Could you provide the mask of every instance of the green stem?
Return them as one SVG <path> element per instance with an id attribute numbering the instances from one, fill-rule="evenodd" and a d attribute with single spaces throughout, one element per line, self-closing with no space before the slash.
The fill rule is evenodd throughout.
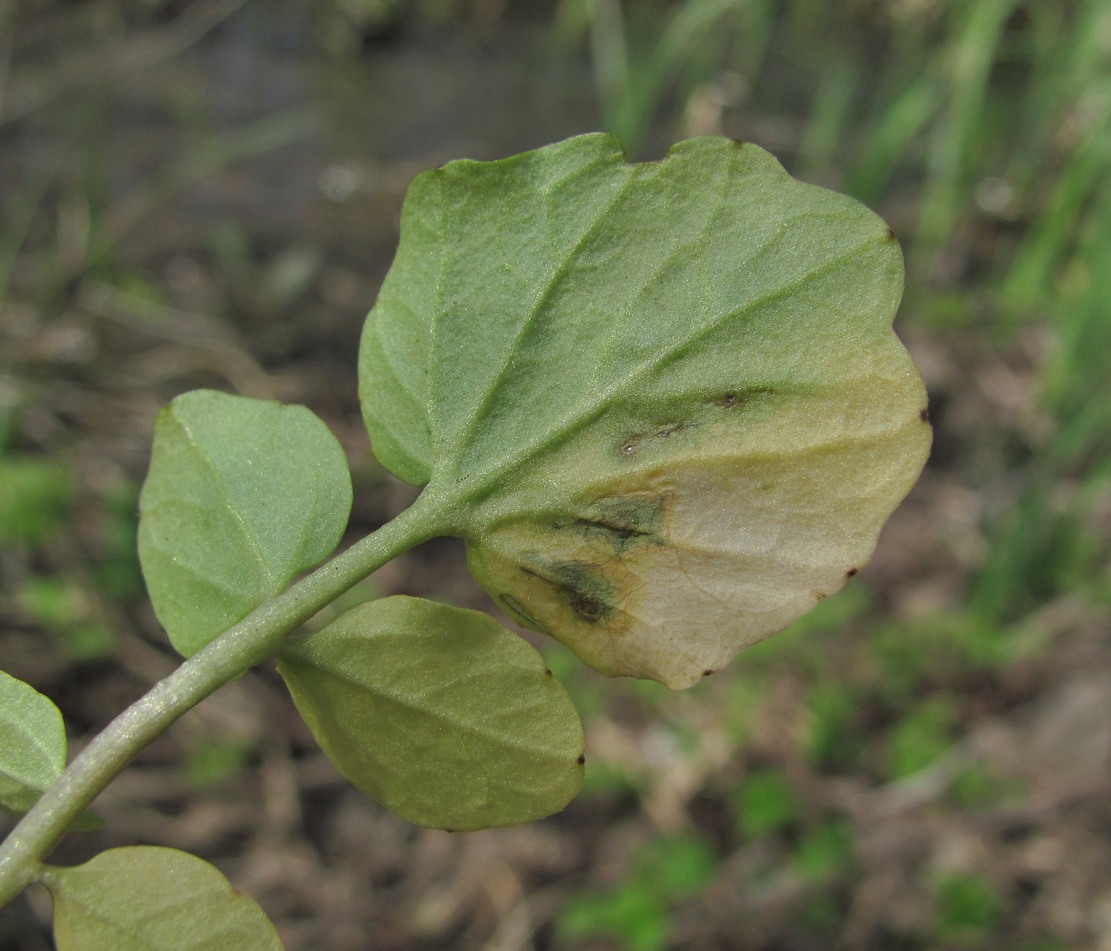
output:
<path id="1" fill-rule="evenodd" d="M 188 660 L 113 720 L 71 763 L 59 779 L 21 820 L 0 847 L 0 908 L 40 875 L 42 861 L 72 823 L 143 748 L 183 714 L 227 682 L 278 651 L 287 635 L 362 579 L 404 551 L 425 540 L 444 533 L 449 506 L 424 494 L 406 511 L 244 618 Z"/>

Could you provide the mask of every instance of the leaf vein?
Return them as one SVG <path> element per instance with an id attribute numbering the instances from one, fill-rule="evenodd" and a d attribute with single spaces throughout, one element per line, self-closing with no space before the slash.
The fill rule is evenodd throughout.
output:
<path id="1" fill-rule="evenodd" d="M 241 513 L 231 505 L 230 498 L 224 478 L 212 459 L 202 450 L 194 432 L 180 416 L 175 416 L 176 421 L 183 431 L 189 443 L 211 473 L 225 501 L 224 507 L 233 520 L 240 526 L 249 547 L 262 572 L 269 581 L 269 586 L 272 590 L 277 582 L 265 558 L 257 539 Z"/>
<path id="2" fill-rule="evenodd" d="M 485 415 L 520 350 L 534 322 L 540 314 L 544 305 L 562 280 L 572 269 L 587 242 L 603 224 L 611 211 L 625 196 L 636 181 L 636 177 L 629 173 L 623 182 L 576 240 L 575 244 L 545 278 L 525 317 L 521 321 L 498 369 L 491 375 L 489 383 L 456 433 L 455 442 L 457 446 L 465 445 L 473 434 L 475 428 Z"/>

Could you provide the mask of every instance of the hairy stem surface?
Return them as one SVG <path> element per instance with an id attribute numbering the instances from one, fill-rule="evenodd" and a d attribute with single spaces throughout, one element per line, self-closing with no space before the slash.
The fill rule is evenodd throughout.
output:
<path id="1" fill-rule="evenodd" d="M 21 820 L 0 847 L 0 907 L 38 878 L 42 861 L 73 822 L 141 750 L 182 715 L 221 686 L 278 651 L 291 632 L 362 579 L 412 546 L 444 533 L 449 506 L 434 501 L 426 494 L 399 516 L 290 587 L 286 592 L 261 606 L 211 642 L 114 719 L 71 763 L 64 773 Z"/>

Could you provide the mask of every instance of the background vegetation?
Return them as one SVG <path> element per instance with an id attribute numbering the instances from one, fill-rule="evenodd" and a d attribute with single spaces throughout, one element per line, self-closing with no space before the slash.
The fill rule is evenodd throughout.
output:
<path id="1" fill-rule="evenodd" d="M 373 463 L 357 409 L 354 362 L 359 328 L 392 255 L 403 188 L 418 170 L 454 157 L 495 158 L 597 127 L 617 132 L 635 158 L 653 158 L 684 136 L 717 131 L 771 148 L 795 175 L 850 192 L 887 216 L 908 253 L 908 291 L 898 327 L 927 379 L 937 442 L 926 475 L 887 529 L 872 565 L 841 595 L 695 690 L 675 695 L 649 684 L 605 681 L 550 644 L 544 648 L 588 721 L 588 791 L 563 814 L 533 827 L 460 836 L 416 830 L 363 801 L 336 777 L 300 725 L 270 668 L 242 678 L 183 720 L 99 801 L 104 829 L 72 837 L 55 859 L 77 862 L 105 846 L 172 844 L 212 859 L 275 918 L 290 949 L 877 949 L 1111 949 L 1111 189 L 1111 5 L 1104 0 L 570 0 L 545 4 L 492 0 L 0 0 L 0 666 L 56 699 L 78 744 L 175 663 L 146 603 L 134 553 L 136 499 L 158 406 L 197 385 L 310 404 L 342 438 L 358 481 L 352 533 L 364 534 L 412 498 Z M 351 598 L 406 591 L 488 609 L 451 542 L 439 542 L 384 570 Z M 48 949 L 43 893 L 0 912 L 2 951 Z"/>

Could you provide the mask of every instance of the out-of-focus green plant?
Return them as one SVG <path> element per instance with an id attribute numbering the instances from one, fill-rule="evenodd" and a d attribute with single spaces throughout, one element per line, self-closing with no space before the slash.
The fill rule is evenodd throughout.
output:
<path id="1" fill-rule="evenodd" d="M 33 576 L 26 579 L 16 591 L 16 602 L 28 618 L 56 636 L 65 654 L 73 659 L 87 659 L 109 656 L 115 644 L 115 634 L 97 614 L 90 603 L 87 588 L 75 579 L 63 577 L 47 577 Z"/>
<path id="2" fill-rule="evenodd" d="M 780 769 L 766 768 L 750 774 L 737 789 L 736 808 L 738 831 L 747 838 L 754 838 L 781 831 L 796 819 L 798 806 L 787 776 Z"/>
<path id="3" fill-rule="evenodd" d="M 675 902 L 705 886 L 713 877 L 718 861 L 711 848 L 700 838 L 693 836 L 672 836 L 652 839 L 642 845 L 632 856 L 629 874 L 613 889 L 582 893 L 562 909 L 557 918 L 557 931 L 567 940 L 600 937 L 615 939 L 627 951 L 660 951 L 668 945 L 670 933 L 670 908 Z"/>
<path id="4" fill-rule="evenodd" d="M 991 882 L 975 874 L 954 872 L 940 876 L 934 885 L 934 895 L 937 907 L 934 925 L 936 936 L 943 940 L 963 940 L 964 942 L 987 939 L 998 923 L 1005 907 L 1004 901 L 998 890 Z"/>
<path id="5" fill-rule="evenodd" d="M 1041 447 L 1023 463 L 1023 487 L 1002 525 L 973 596 L 973 609 L 985 620 L 1005 623 L 1016 621 L 1038 605 L 1072 591 L 1105 603 L 1111 598 L 1111 587 L 1102 568 L 1111 552 L 1106 533 L 1091 530 L 1111 488 L 1111 324 L 1106 317 L 1106 302 L 1111 291 L 1111 276 L 1105 264 L 1111 254 L 1111 216 L 1086 225 L 1080 251 L 1067 270 L 1053 311 L 1059 311 L 1056 348 L 1045 370 L 1041 402 L 1054 424 Z"/>
<path id="6" fill-rule="evenodd" d="M 850 829 L 845 822 L 837 819 L 829 819 L 808 832 L 800 838 L 792 854 L 792 865 L 806 880 L 821 881 L 843 873 L 851 866 L 853 859 L 852 838 Z"/>
<path id="7" fill-rule="evenodd" d="M 18 613 L 56 638 L 63 653 L 74 659 L 89 659 L 108 656 L 116 640 L 99 602 L 100 598 L 121 599 L 134 595 L 142 585 L 134 543 L 134 492 L 108 493 L 97 499 L 103 508 L 101 537 L 94 564 L 87 571 L 77 570 L 47 576 L 32 570 L 12 573 L 5 586 Z M 71 471 L 60 462 L 12 453 L 0 456 L 0 546 L 15 547 L 29 557 L 63 541 L 81 502 Z"/>
<path id="8" fill-rule="evenodd" d="M 649 3 L 623 4 L 618 0 L 562 0 L 558 8 L 557 34 L 571 40 L 584 36 L 588 37 L 603 125 L 620 139 L 633 154 L 639 153 L 653 122 L 667 102 L 684 102 L 700 85 L 716 77 L 737 34 L 749 36 L 748 6 L 732 0 L 686 0 L 678 4 Z"/>
<path id="9" fill-rule="evenodd" d="M 954 731 L 959 720 L 959 711 L 945 698 L 939 697 L 915 705 L 890 731 L 887 744 L 886 771 L 890 779 L 900 779 L 918 772 L 932 763 L 952 745 Z"/>
<path id="10" fill-rule="evenodd" d="M 828 768 L 846 768 L 855 763 L 864 750 L 865 736 L 860 723 L 863 707 L 861 693 L 852 685 L 834 680 L 814 685 L 808 697 L 809 728 L 806 735 L 805 747 L 816 763 Z"/>
<path id="11" fill-rule="evenodd" d="M 34 458 L 0 454 L 0 543 L 33 546 L 41 543 L 62 530 L 71 511 L 74 495 L 71 473 L 62 465 L 53 461 Z"/>
<path id="12" fill-rule="evenodd" d="M 191 786 L 197 790 L 210 789 L 241 770 L 248 760 L 250 752 L 249 748 L 239 742 L 210 737 L 191 752 L 186 763 L 186 775 Z"/>

